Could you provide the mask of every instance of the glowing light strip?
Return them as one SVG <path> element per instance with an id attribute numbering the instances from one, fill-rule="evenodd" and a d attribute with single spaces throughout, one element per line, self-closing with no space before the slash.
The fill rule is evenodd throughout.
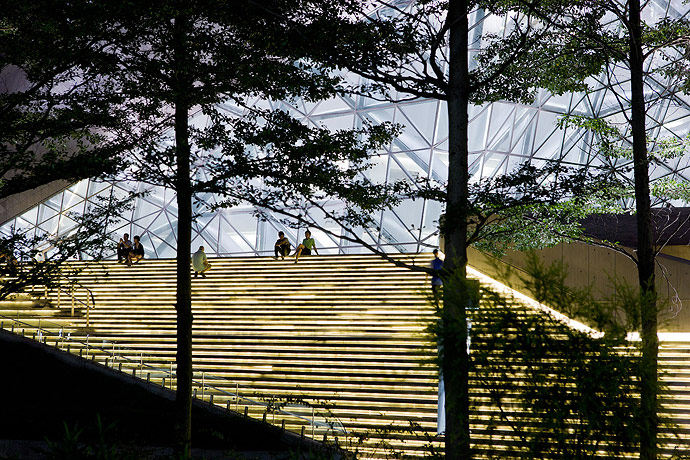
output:
<path id="1" fill-rule="evenodd" d="M 573 329 L 581 331 L 594 337 L 599 337 L 603 336 L 603 332 L 598 331 L 578 321 L 574 320 L 563 314 L 531 298 L 508 286 L 484 274 L 469 266 L 467 268 L 468 274 L 478 279 L 484 284 L 490 285 L 496 291 L 509 294 L 514 298 L 538 310 L 543 311 L 555 318 L 563 322 Z"/>
<path id="2" fill-rule="evenodd" d="M 571 327 L 582 332 L 589 334 L 594 337 L 602 337 L 604 333 L 596 330 L 578 321 L 574 320 L 559 312 L 547 306 L 484 274 L 469 266 L 467 266 L 468 274 L 478 279 L 483 283 L 489 285 L 494 289 L 500 292 L 506 293 L 532 307 L 545 312 L 562 321 Z M 658 337 L 661 342 L 690 342 L 690 332 L 658 332 Z M 630 341 L 641 341 L 639 332 L 630 332 L 626 335 L 626 339 Z"/>

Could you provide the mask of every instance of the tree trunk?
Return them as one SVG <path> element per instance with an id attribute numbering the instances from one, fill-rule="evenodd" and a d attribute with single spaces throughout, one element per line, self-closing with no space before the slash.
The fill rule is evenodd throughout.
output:
<path id="1" fill-rule="evenodd" d="M 449 60 L 448 108 L 449 130 L 449 163 L 446 210 L 444 231 L 446 260 L 444 266 L 447 278 L 453 287 L 463 290 L 459 295 L 444 294 L 442 341 L 443 350 L 442 367 L 445 389 L 445 412 L 446 416 L 445 453 L 448 460 L 471 458 L 469 422 L 469 394 L 468 390 L 469 358 L 467 351 L 467 332 L 466 299 L 470 299 L 466 277 L 467 251 L 466 245 L 468 204 L 468 115 L 469 93 L 468 66 L 468 6 L 466 0 L 450 0 L 448 14 L 450 39 Z"/>
<path id="2" fill-rule="evenodd" d="M 177 283 L 176 300 L 177 322 L 177 346 L 176 353 L 177 375 L 176 408 L 177 437 L 176 441 L 177 457 L 182 458 L 190 458 L 191 454 L 192 362 L 192 326 L 190 256 L 191 250 L 192 197 L 190 175 L 189 114 L 189 103 L 186 95 L 192 90 L 187 76 L 186 39 L 187 20 L 181 14 L 175 18 L 174 31 L 174 51 L 176 68 L 175 109 L 176 176 L 175 180 L 178 210 L 177 235 Z"/>
<path id="3" fill-rule="evenodd" d="M 651 460 L 657 458 L 657 381 L 658 351 L 656 290 L 655 285 L 655 266 L 651 216 L 648 163 L 648 156 L 646 142 L 645 114 L 646 110 L 643 89 L 643 58 L 641 42 L 642 38 L 639 0 L 630 0 L 630 58 L 631 80 L 631 127 L 633 142 L 634 176 L 637 220 L 637 245 L 638 272 L 641 296 L 640 308 L 642 351 L 640 378 L 641 407 L 640 422 L 640 459 Z"/>

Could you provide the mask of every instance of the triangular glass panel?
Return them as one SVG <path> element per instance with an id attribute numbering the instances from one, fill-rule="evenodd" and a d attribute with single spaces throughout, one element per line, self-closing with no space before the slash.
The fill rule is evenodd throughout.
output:
<path id="1" fill-rule="evenodd" d="M 86 180 L 82 180 L 71 186 L 67 189 L 74 194 L 82 198 L 86 198 L 88 190 L 89 180 L 85 179 Z"/>
<path id="2" fill-rule="evenodd" d="M 317 119 L 321 116 L 333 113 L 340 112 L 351 112 L 353 107 L 340 97 L 334 97 L 327 100 L 320 102 L 314 109 L 310 116 Z"/>
<path id="3" fill-rule="evenodd" d="M 434 144 L 438 144 L 440 143 L 447 142 L 448 134 L 448 124 L 447 103 L 444 101 L 440 101 L 437 108 L 438 117 L 437 126 L 434 140 Z"/>
<path id="4" fill-rule="evenodd" d="M 442 205 L 440 202 L 432 200 L 426 200 L 425 203 L 423 221 L 421 229 L 421 238 L 424 238 L 439 231 L 439 218 L 442 212 Z"/>
<path id="5" fill-rule="evenodd" d="M 102 191 L 111 187 L 110 183 L 103 181 L 90 180 L 88 188 L 88 195 L 91 196 L 95 195 Z"/>
<path id="6" fill-rule="evenodd" d="M 59 220 L 60 216 L 56 215 L 54 217 L 47 219 L 40 223 L 38 227 L 44 232 L 52 237 L 58 236 L 58 230 Z"/>
<path id="7" fill-rule="evenodd" d="M 55 210 L 43 204 L 38 206 L 38 210 L 37 223 L 41 224 L 50 219 L 54 217 L 59 213 Z"/>
<path id="8" fill-rule="evenodd" d="M 433 143 L 435 127 L 436 125 L 438 104 L 434 101 L 420 103 L 406 103 L 399 106 L 400 111 L 405 119 L 398 122 L 406 125 L 411 124 L 410 128 L 414 128 L 421 137 L 429 144 Z"/>
<path id="9" fill-rule="evenodd" d="M 77 226 L 76 222 L 65 215 L 62 215 L 59 221 L 58 234 L 64 234 L 69 232 L 73 230 Z"/>
<path id="10" fill-rule="evenodd" d="M 38 212 L 39 207 L 35 206 L 28 211 L 21 215 L 22 219 L 28 223 L 32 225 L 36 225 L 37 224 Z"/>
<path id="11" fill-rule="evenodd" d="M 395 108 L 387 108 L 385 109 L 373 110 L 360 115 L 365 119 L 375 123 L 391 122 L 395 122 L 394 116 Z"/>
<path id="12" fill-rule="evenodd" d="M 62 210 L 68 210 L 84 202 L 84 199 L 78 195 L 75 194 L 68 190 L 63 193 L 63 199 Z"/>
<path id="13" fill-rule="evenodd" d="M 490 110 L 486 109 L 480 112 L 470 123 L 468 129 L 469 133 L 468 140 L 468 149 L 474 152 L 484 150 L 486 147 L 486 142 L 487 126 Z"/>
<path id="14" fill-rule="evenodd" d="M 59 212 L 61 210 L 64 193 L 65 192 L 60 192 L 47 200 L 43 203 L 44 205 L 49 207 L 54 210 Z"/>
<path id="15" fill-rule="evenodd" d="M 346 115 L 320 118 L 318 121 L 318 125 L 323 126 L 327 128 L 332 131 L 345 130 L 349 130 L 353 129 L 354 125 L 354 116 L 350 114 Z"/>

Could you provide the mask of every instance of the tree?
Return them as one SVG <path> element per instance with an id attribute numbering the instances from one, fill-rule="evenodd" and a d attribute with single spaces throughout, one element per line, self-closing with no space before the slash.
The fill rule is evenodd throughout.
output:
<path id="1" fill-rule="evenodd" d="M 642 357 L 640 372 L 641 413 L 640 418 L 640 456 L 644 459 L 657 459 L 658 405 L 658 319 L 657 294 L 655 284 L 655 258 L 660 248 L 655 247 L 655 239 L 652 222 L 650 178 L 649 167 L 656 157 L 648 148 L 647 110 L 658 97 L 645 97 L 646 77 L 654 74 L 668 76 L 684 61 L 687 51 L 686 45 L 690 25 L 685 18 L 651 18 L 647 21 L 642 19 L 643 8 L 638 0 L 632 0 L 621 3 L 602 1 L 581 3 L 582 10 L 577 14 L 564 13 L 556 19 L 551 13 L 549 5 L 525 1 L 522 6 L 550 28 L 548 38 L 532 57 L 540 64 L 527 69 L 514 69 L 518 75 L 528 75 L 534 78 L 535 84 L 550 89 L 576 86 L 587 90 L 587 80 L 583 78 L 557 83 L 557 77 L 567 69 L 582 69 L 581 77 L 597 76 L 603 73 L 608 82 L 605 86 L 616 96 L 624 118 L 625 128 L 618 131 L 600 120 L 587 123 L 587 127 L 597 132 L 602 138 L 602 154 L 610 159 L 615 156 L 611 151 L 630 144 L 633 174 L 634 198 L 637 221 L 637 251 L 632 258 L 637 266 L 641 300 L 639 315 L 641 319 Z M 630 79 L 627 84 L 617 82 Z M 606 23 L 611 17 L 615 18 L 613 22 Z M 596 19 L 583 21 L 583 17 Z"/>
<path id="2" fill-rule="evenodd" d="M 91 18 L 84 16 L 79 20 L 67 21 L 60 14 L 66 6 L 52 2 L 3 2 L 0 18 L 0 77 L 2 81 L 0 92 L 0 199 L 58 179 L 73 180 L 100 175 L 117 170 L 119 157 L 117 153 L 128 146 L 127 140 L 105 137 L 102 131 L 118 124 L 120 114 L 113 107 L 119 96 L 106 88 L 92 71 L 102 58 L 101 50 L 94 45 L 102 38 L 99 30 L 91 25 Z M 0 249 L 3 261 L 0 265 L 0 274 L 5 278 L 0 293 L 0 298 L 38 286 L 54 286 L 68 260 L 86 255 L 102 254 L 106 239 L 103 231 L 129 200 L 115 199 L 100 203 L 79 216 L 71 215 L 67 230 L 70 236 L 62 238 L 40 233 L 27 238 L 18 228 L 0 237 Z"/>
<path id="3" fill-rule="evenodd" d="M 285 42 L 268 43 L 250 34 L 242 35 L 241 30 L 260 30 L 265 22 L 271 20 L 271 10 L 253 3 L 210 1 L 189 2 L 160 0 L 148 2 L 73 2 L 64 17 L 76 21 L 87 14 L 102 32 L 102 39 L 92 45 L 105 55 L 90 68 L 107 89 L 121 96 L 112 107 L 123 115 L 115 126 L 109 127 L 106 135 L 118 139 L 128 139 L 132 146 L 117 179 L 133 179 L 174 189 L 177 196 L 177 376 L 176 417 L 179 432 L 176 437 L 178 453 L 183 457 L 189 457 L 191 443 L 192 327 L 190 262 L 191 231 L 195 201 L 202 193 L 219 192 L 240 201 L 252 193 L 265 193 L 270 196 L 298 198 L 318 194 L 349 196 L 363 206 L 377 206 L 392 199 L 391 188 L 356 181 L 357 172 L 365 167 L 368 150 L 390 140 L 391 126 L 366 127 L 358 131 L 332 133 L 325 129 L 311 128 L 293 120 L 287 113 L 255 106 L 251 98 L 278 100 L 298 95 L 310 100 L 334 95 L 339 80 L 284 57 Z M 245 117 L 229 113 L 220 105 L 229 101 L 244 109 Z M 191 113 L 203 114 L 204 125 L 190 125 Z M 294 5 L 290 2 L 275 2 L 286 11 Z M 250 181 L 264 181 L 258 188 Z"/>
<path id="4" fill-rule="evenodd" d="M 397 3 L 379 1 L 363 4 L 359 2 L 322 2 L 305 13 L 307 20 L 290 24 L 291 40 L 313 42 L 318 39 L 309 31 L 327 30 L 327 39 L 320 36 L 318 40 L 331 42 L 331 49 L 317 48 L 310 53 L 311 58 L 326 65 L 350 70 L 369 80 L 370 86 L 354 90 L 374 98 L 395 99 L 390 89 L 412 97 L 427 97 L 446 101 L 448 113 L 449 153 L 448 178 L 443 190 L 433 191 L 445 201 L 445 217 L 441 230 L 445 242 L 446 262 L 444 276 L 466 278 L 467 246 L 477 234 L 472 229 L 474 222 L 485 224 L 492 220 L 492 215 L 473 216 L 473 207 L 468 170 L 468 109 L 469 105 L 502 99 L 528 101 L 534 96 L 534 84 L 529 79 L 509 78 L 505 71 L 528 57 L 530 49 L 540 45 L 548 29 L 535 22 L 529 12 L 523 14 L 510 2 L 481 2 L 464 0 L 424 1 Z M 446 458 L 471 458 L 469 419 L 467 332 L 467 300 L 473 297 L 468 292 L 464 301 L 453 298 L 444 298 L 443 323 L 448 329 L 443 336 L 444 352 L 443 368 L 446 392 Z M 469 39 L 469 13 L 476 8 L 483 8 L 488 13 L 509 14 L 511 28 L 504 37 L 488 34 L 474 39 L 484 39 L 490 43 L 472 62 L 480 65 L 471 67 L 468 53 Z M 580 6 L 567 2 L 551 2 L 554 17 L 571 8 L 577 10 Z M 585 75 L 583 68 L 574 68 L 563 74 L 568 82 Z M 529 212 L 526 202 L 521 211 Z M 314 27 L 316 23 L 329 28 Z M 591 24 L 596 19 L 587 17 Z"/>

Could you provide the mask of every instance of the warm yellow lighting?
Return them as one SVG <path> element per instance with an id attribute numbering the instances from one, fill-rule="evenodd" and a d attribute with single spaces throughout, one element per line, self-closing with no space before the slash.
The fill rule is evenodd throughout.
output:
<path id="1" fill-rule="evenodd" d="M 383 437 L 375 430 L 390 425 L 409 427 L 407 419 L 419 424 L 432 438 L 435 434 L 438 373 L 430 363 L 437 350 L 424 331 L 435 315 L 424 294 L 428 288 L 426 275 L 396 267 L 372 255 L 310 256 L 297 264 L 264 258 L 234 258 L 210 260 L 214 267 L 205 279 L 192 279 L 194 326 L 193 346 L 194 380 L 220 387 L 225 393 L 214 394 L 214 403 L 243 412 L 243 404 L 234 397 L 236 387 L 243 398 L 302 398 L 324 413 L 329 411 L 353 433 L 372 430 L 372 436 L 360 450 L 360 458 L 381 457 L 387 452 L 376 445 Z M 158 367 L 149 374 L 150 381 L 171 389 L 170 369 L 176 353 L 175 262 L 171 260 L 145 260 L 131 268 L 111 262 L 96 264 L 76 262 L 72 266 L 84 268 L 77 279 L 95 292 L 96 308 L 90 312 L 90 328 L 81 316 L 71 318 L 54 309 L 1 310 L 9 317 L 18 312 L 28 324 L 40 323 L 43 329 L 60 330 L 85 344 L 88 333 L 89 347 L 73 342 L 69 351 L 104 364 L 107 357 L 109 366 L 145 379 L 148 371 L 140 369 L 140 361 Z M 471 391 L 477 407 L 472 422 L 474 440 L 497 451 L 512 452 L 514 438 L 508 426 L 498 425 L 496 434 L 485 435 L 496 409 L 486 388 L 472 380 Z M 545 311 L 576 329 L 592 334 L 597 332 L 468 267 L 468 274 L 487 286 L 512 296 L 527 310 Z M 387 439 L 393 448 L 413 457 L 425 454 L 426 439 L 406 435 Z M 677 425 L 686 428 L 690 404 L 683 396 L 664 409 Z M 663 342 L 660 363 L 684 363 L 673 353 Z M 690 343 L 690 334 L 661 333 L 660 339 Z M 690 372 L 676 369 L 672 381 L 684 385 L 690 381 Z M 400 256 L 404 260 L 427 266 L 431 255 Z M 287 418 L 284 427 L 299 433 L 305 422 Z M 265 410 L 264 406 L 247 406 L 248 415 L 261 419 Z M 298 407 L 293 409 L 310 419 L 311 407 Z M 522 376 L 516 368 L 515 377 Z"/>

